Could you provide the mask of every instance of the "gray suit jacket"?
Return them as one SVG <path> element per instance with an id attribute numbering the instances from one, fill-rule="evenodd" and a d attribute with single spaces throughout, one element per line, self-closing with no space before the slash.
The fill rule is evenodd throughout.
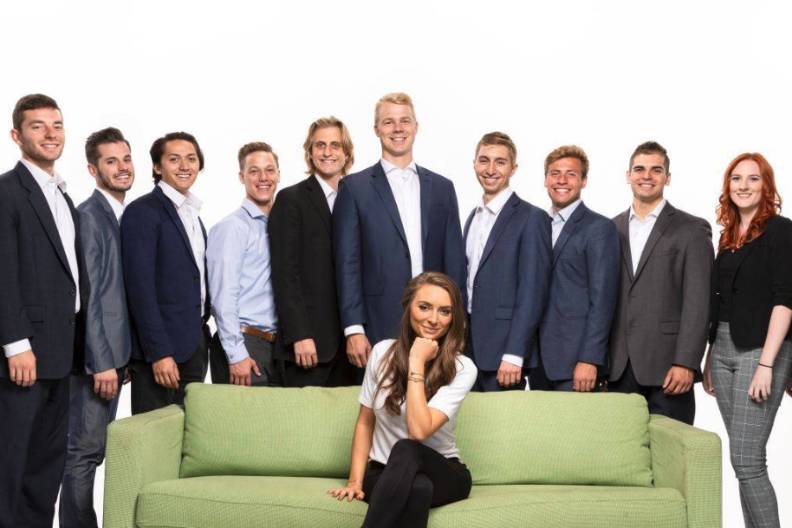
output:
<path id="1" fill-rule="evenodd" d="M 86 271 L 91 287 L 86 309 L 85 363 L 84 369 L 87 374 L 92 374 L 113 368 L 122 368 L 128 363 L 131 351 L 131 336 L 122 268 L 120 232 L 119 224 L 105 196 L 96 189 L 91 196 L 78 207 L 80 218 L 80 237 L 85 255 Z"/>
<path id="2" fill-rule="evenodd" d="M 633 274 L 629 232 L 629 210 L 614 218 L 621 240 L 621 274 L 619 300 L 611 336 L 610 381 L 616 381 L 621 377 L 629 359 L 637 381 L 644 386 L 661 386 L 668 371 L 673 364 L 696 370 L 696 378 L 700 379 L 699 367 L 705 349 L 708 325 L 710 278 L 714 259 L 710 225 L 707 221 L 678 210 L 666 203 L 657 220 L 648 239 L 635 272 Z"/>

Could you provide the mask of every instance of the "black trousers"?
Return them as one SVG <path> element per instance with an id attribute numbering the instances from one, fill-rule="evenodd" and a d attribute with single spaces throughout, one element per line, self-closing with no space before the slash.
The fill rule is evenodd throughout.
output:
<path id="1" fill-rule="evenodd" d="M 204 382 L 207 373 L 208 363 L 208 352 L 209 334 L 208 327 L 203 325 L 196 350 L 188 360 L 182 363 L 177 363 L 180 376 L 179 387 L 175 389 L 166 388 L 156 383 L 151 364 L 141 360 L 134 359 L 130 361 L 129 370 L 131 381 L 131 411 L 133 415 L 158 409 L 171 404 L 183 404 L 186 385 L 192 382 Z"/>
<path id="2" fill-rule="evenodd" d="M 470 473 L 466 466 L 455 458 L 449 459 L 417 441 L 405 439 L 398 441 L 393 447 L 386 466 L 374 461 L 369 462 L 363 481 L 364 500 L 370 504 L 364 523 L 364 528 L 382 528 L 397 527 L 401 528 L 426 527 L 430 508 L 440 506 L 467 498 L 471 489 L 472 481 Z"/>
<path id="3" fill-rule="evenodd" d="M 243 334 L 244 345 L 249 355 L 257 364 L 262 376 L 257 376 L 251 371 L 251 386 L 283 386 L 281 373 L 276 366 L 274 358 L 275 347 L 280 346 L 278 342 L 273 343 L 259 337 Z M 210 362 L 211 380 L 213 384 L 230 384 L 230 369 L 227 357 L 221 343 L 219 336 L 216 332 L 212 338 L 212 344 L 210 350 Z"/>
<path id="4" fill-rule="evenodd" d="M 517 390 L 525 390 L 526 383 L 525 379 L 528 374 L 528 369 L 523 369 L 519 383 L 509 387 L 504 387 L 499 384 L 497 378 L 497 371 L 487 371 L 479 370 L 478 372 L 477 379 L 472 389 L 474 392 L 495 392 Z"/>
<path id="5" fill-rule="evenodd" d="M 32 387 L 23 388 L 13 383 L 7 378 L 0 378 L 0 528 L 50 528 L 53 524 L 54 508 L 63 472 L 67 445 L 69 400 L 69 377 L 53 380 L 37 380 Z"/>
<path id="6" fill-rule="evenodd" d="M 693 387 L 686 393 L 678 395 L 668 395 L 664 393 L 662 387 L 640 385 L 636 379 L 629 361 L 620 379 L 608 384 L 608 392 L 633 393 L 641 394 L 647 401 L 650 413 L 663 415 L 683 422 L 692 425 L 695 417 L 695 400 Z"/>
<path id="7" fill-rule="evenodd" d="M 350 386 L 359 384 L 356 379 L 356 368 L 349 361 L 344 350 L 339 350 L 333 359 L 323 363 L 319 363 L 314 367 L 307 369 L 298 365 L 292 360 L 278 360 L 278 364 L 285 387 L 305 387 L 309 386 L 332 387 Z"/>

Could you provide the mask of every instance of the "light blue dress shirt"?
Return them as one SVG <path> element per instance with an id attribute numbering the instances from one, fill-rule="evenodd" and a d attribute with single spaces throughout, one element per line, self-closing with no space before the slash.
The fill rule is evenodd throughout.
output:
<path id="1" fill-rule="evenodd" d="M 267 230 L 268 217 L 247 197 L 240 208 L 214 226 L 208 235 L 207 256 L 208 279 L 212 304 L 212 313 L 215 319 L 221 343 L 231 365 L 249 357 L 240 326 L 249 326 L 274 333 L 277 329 L 277 320 L 271 280 L 271 263 Z"/>

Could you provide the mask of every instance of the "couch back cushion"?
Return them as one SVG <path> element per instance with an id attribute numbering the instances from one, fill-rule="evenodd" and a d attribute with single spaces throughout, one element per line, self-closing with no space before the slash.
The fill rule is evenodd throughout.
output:
<path id="1" fill-rule="evenodd" d="M 249 475 L 306 476 L 345 478 L 348 474 L 350 461 L 351 439 L 359 408 L 357 403 L 358 387 L 334 389 L 312 388 L 299 389 L 243 387 L 194 383 L 188 386 L 185 401 L 185 420 L 181 477 L 216 475 Z"/>
<path id="2" fill-rule="evenodd" d="M 469 466 L 475 484 L 576 484 L 642 486 L 652 486 L 648 425 L 649 417 L 645 400 L 638 395 L 557 393 L 512 391 L 500 393 L 470 393 L 461 407 L 457 425 L 457 441 L 464 462 Z M 234 475 L 305 476 L 344 478 L 348 475 L 352 437 L 359 406 L 357 402 L 359 387 L 285 389 L 239 387 L 227 385 L 192 384 L 187 388 L 181 476 Z"/>
<path id="3" fill-rule="evenodd" d="M 537 391 L 531 392 L 512 391 L 500 393 L 470 393 L 460 409 L 457 427 L 457 441 L 463 460 L 469 467 L 475 484 L 575 484 L 629 486 L 652 486 L 652 478 L 648 428 L 649 416 L 646 401 L 641 396 L 620 394 L 588 394 Z"/>

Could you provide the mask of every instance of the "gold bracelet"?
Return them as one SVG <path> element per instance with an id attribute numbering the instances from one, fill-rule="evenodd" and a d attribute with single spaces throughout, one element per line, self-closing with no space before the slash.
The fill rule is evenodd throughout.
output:
<path id="1" fill-rule="evenodd" d="M 423 383 L 424 381 L 425 383 L 425 378 L 422 376 L 412 374 L 408 376 L 408 381 L 419 382 Z"/>

